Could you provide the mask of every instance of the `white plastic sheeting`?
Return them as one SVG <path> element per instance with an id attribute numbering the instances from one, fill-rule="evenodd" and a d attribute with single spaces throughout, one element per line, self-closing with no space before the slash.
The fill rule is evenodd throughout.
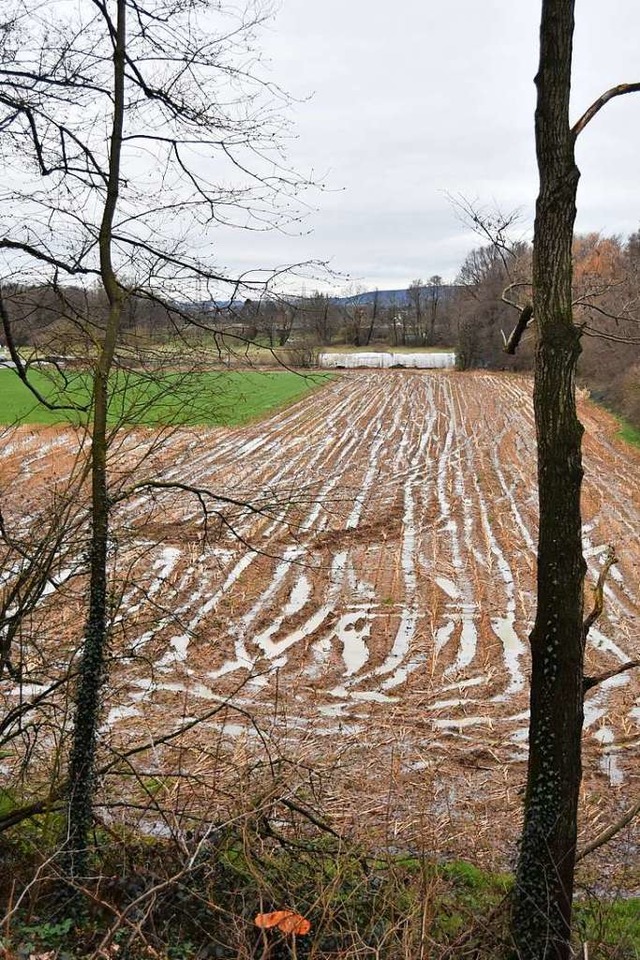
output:
<path id="1" fill-rule="evenodd" d="M 454 368 L 456 359 L 454 352 L 431 352 L 409 353 L 377 352 L 355 352 L 353 353 L 328 353 L 320 354 L 318 360 L 320 366 L 327 368 L 387 368 L 396 367 L 426 369 L 441 368 Z"/>

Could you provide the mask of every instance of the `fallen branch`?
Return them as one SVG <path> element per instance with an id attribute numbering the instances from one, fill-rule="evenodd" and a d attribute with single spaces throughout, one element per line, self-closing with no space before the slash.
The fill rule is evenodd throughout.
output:
<path id="1" fill-rule="evenodd" d="M 580 861 L 585 857 L 606 843 L 629 824 L 640 812 L 640 798 L 613 824 L 603 831 L 590 842 L 580 849 L 576 856 L 576 862 Z"/>
<path id="2" fill-rule="evenodd" d="M 343 837 L 328 824 L 314 814 L 311 810 L 288 798 L 281 797 L 278 801 L 288 809 L 301 815 L 319 829 L 330 834 L 340 841 L 345 842 L 345 838 Z"/>
<path id="3" fill-rule="evenodd" d="M 64 786 L 49 795 L 46 799 L 34 802 L 27 805 L 15 808 L 4 815 L 0 816 L 0 833 L 5 831 L 25 820 L 40 815 L 47 813 L 54 812 L 60 809 L 65 788 Z"/>

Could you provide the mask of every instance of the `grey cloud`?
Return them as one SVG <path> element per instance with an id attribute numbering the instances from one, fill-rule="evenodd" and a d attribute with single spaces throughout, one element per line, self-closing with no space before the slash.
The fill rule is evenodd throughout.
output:
<path id="1" fill-rule="evenodd" d="M 272 78 L 297 96 L 315 95 L 294 109 L 296 139 L 290 145 L 291 162 L 303 171 L 313 168 L 331 189 L 308 197 L 314 212 L 304 221 L 301 237 L 227 237 L 220 243 L 228 263 L 299 261 L 311 257 L 330 260 L 338 270 L 360 277 L 364 286 L 404 285 L 416 276 L 439 273 L 452 279 L 474 240 L 449 207 L 443 192 L 460 193 L 509 210 L 519 206 L 530 219 L 537 187 L 533 135 L 539 4 L 497 0 L 454 0 L 446 5 L 416 0 L 326 0 L 321 6 L 304 0 L 283 0 L 279 14 L 264 39 Z M 578 157 L 583 171 L 578 228 L 627 233 L 638 221 L 636 175 L 640 136 L 640 98 L 610 105 L 583 135 Z M 585 0 L 578 5 L 573 100 L 576 116 L 603 90 L 615 83 L 640 79 L 637 38 L 640 34 L 640 6 L 619 0 Z"/>

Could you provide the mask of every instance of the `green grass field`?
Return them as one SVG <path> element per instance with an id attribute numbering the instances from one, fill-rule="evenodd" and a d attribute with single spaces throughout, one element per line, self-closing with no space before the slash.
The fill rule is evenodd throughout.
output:
<path id="1" fill-rule="evenodd" d="M 236 425 L 264 415 L 288 404 L 328 381 L 330 377 L 326 375 L 303 376 L 289 372 L 228 372 L 162 373 L 151 377 L 138 373 L 120 372 L 113 375 L 109 418 L 111 424 L 158 426 L 167 425 Z M 80 410 L 50 410 L 39 403 L 11 369 L 0 369 L 0 424 L 29 423 L 50 424 L 68 422 L 80 424 L 87 420 L 87 413 Z M 86 373 L 70 373 L 65 384 L 60 375 L 34 371 L 29 375 L 37 389 L 49 402 L 87 406 L 90 400 L 90 380 Z"/>
<path id="2" fill-rule="evenodd" d="M 636 446 L 640 446 L 640 430 L 629 423 L 618 417 L 620 424 L 620 430 L 617 432 L 619 437 L 629 443 Z"/>

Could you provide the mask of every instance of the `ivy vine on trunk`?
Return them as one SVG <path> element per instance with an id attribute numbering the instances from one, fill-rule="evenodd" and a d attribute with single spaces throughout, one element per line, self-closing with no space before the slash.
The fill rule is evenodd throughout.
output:
<path id="1" fill-rule="evenodd" d="M 71 877 L 81 877 L 86 871 L 87 852 L 92 822 L 96 744 L 108 639 L 107 563 L 109 531 L 109 497 L 107 472 L 109 383 L 122 315 L 123 291 L 118 282 L 112 262 L 113 224 L 118 201 L 124 118 L 124 95 L 126 39 L 126 1 L 118 0 L 113 45 L 113 113 L 105 200 L 98 241 L 101 280 L 109 305 L 106 324 L 93 376 L 93 396 L 91 450 L 91 521 L 89 607 L 76 696 L 73 739 L 69 771 L 70 792 L 67 835 Z"/>
<path id="2" fill-rule="evenodd" d="M 580 332 L 572 320 L 572 245 L 579 173 L 575 160 L 575 137 L 611 96 L 609 90 L 572 128 L 569 117 L 575 0 L 543 0 L 535 125 L 539 186 L 534 233 L 533 274 L 533 311 L 536 333 L 534 400 L 538 455 L 539 525 L 536 617 L 530 639 L 532 659 L 528 772 L 523 826 L 512 912 L 512 935 L 519 960 L 567 960 L 572 955 L 570 939 L 577 833 L 578 802 L 581 779 L 581 741 L 585 685 L 584 650 L 590 619 L 584 620 L 583 602 L 585 566 L 582 550 L 580 501 L 583 472 L 581 453 L 582 428 L 576 412 L 575 374 L 580 351 Z M 616 88 L 616 95 L 639 88 L 636 84 Z"/>

